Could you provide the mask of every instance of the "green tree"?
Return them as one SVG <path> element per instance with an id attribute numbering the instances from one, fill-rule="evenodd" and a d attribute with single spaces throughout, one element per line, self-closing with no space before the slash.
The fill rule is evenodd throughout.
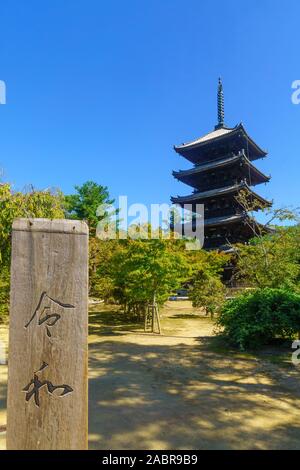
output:
<path id="1" fill-rule="evenodd" d="M 300 225 L 289 227 L 277 227 L 276 233 L 255 238 L 247 245 L 238 245 L 237 271 L 239 278 L 246 280 L 248 285 L 261 288 L 266 287 L 284 287 L 292 289 L 299 289 L 300 273 Z"/>
<path id="2" fill-rule="evenodd" d="M 262 288 L 265 287 L 276 287 L 299 288 L 300 264 L 300 224 L 292 226 L 284 226 L 283 223 L 299 222 L 299 209 L 293 210 L 286 208 L 270 208 L 258 205 L 242 191 L 236 198 L 242 209 L 248 213 L 260 209 L 264 212 L 267 222 L 263 224 L 259 223 L 252 218 L 247 220 L 248 228 L 252 231 L 253 236 L 248 245 L 237 244 L 235 249 L 237 265 L 235 276 L 244 281 L 250 286 Z"/>
<path id="3" fill-rule="evenodd" d="M 225 301 L 225 287 L 219 277 L 215 275 L 212 275 L 207 272 L 201 272 L 197 277 L 190 291 L 190 297 L 192 301 L 194 307 L 201 307 L 205 310 L 206 314 L 210 314 L 211 318 L 215 313 L 218 313 L 220 309 L 223 305 Z"/>
<path id="4" fill-rule="evenodd" d="M 224 266 L 228 260 L 228 256 L 221 253 L 213 252 L 209 253 L 203 250 L 189 251 L 185 249 L 185 241 L 174 238 L 166 241 L 162 230 L 158 229 L 155 233 L 157 238 L 145 240 L 128 238 L 124 240 L 101 240 L 91 237 L 90 242 L 90 294 L 100 297 L 107 301 L 114 299 L 122 304 L 125 311 L 135 312 L 142 315 L 147 303 L 153 301 L 154 292 L 158 301 L 161 305 L 170 294 L 183 285 L 192 286 L 197 282 L 197 289 L 204 281 L 204 277 L 215 278 L 222 285 L 220 278 Z M 147 225 L 131 227 L 130 234 L 134 237 L 143 235 L 150 238 L 151 226 Z"/>
<path id="5" fill-rule="evenodd" d="M 121 243 L 117 240 L 101 240 L 95 237 L 90 237 L 89 242 L 89 287 L 90 295 L 102 299 L 107 302 L 114 301 L 114 285 L 112 273 L 112 259 L 121 248 Z"/>
<path id="6" fill-rule="evenodd" d="M 182 247 L 177 241 L 158 239 L 151 240 L 129 240 L 125 243 L 122 243 L 120 250 L 112 257 L 112 276 L 115 288 L 115 296 L 120 302 L 126 312 L 133 313 L 140 316 L 144 314 L 147 304 L 153 300 L 154 294 L 159 304 L 163 303 L 171 292 L 180 287 L 182 283 L 190 276 L 190 267 Z"/>
<path id="7" fill-rule="evenodd" d="M 97 225 L 100 220 L 103 219 L 104 215 L 97 215 L 98 209 L 100 207 L 113 205 L 115 201 L 110 198 L 109 192 L 107 187 L 98 184 L 92 181 L 87 181 L 81 186 L 75 186 L 76 194 L 67 195 L 65 196 L 66 210 L 66 218 L 85 220 L 89 226 L 91 235 L 95 236 Z"/>
<path id="8" fill-rule="evenodd" d="M 204 276 L 220 277 L 223 273 L 224 267 L 229 260 L 230 256 L 222 252 L 212 251 L 209 252 L 204 250 L 196 250 L 192 251 L 186 251 L 186 256 L 190 265 L 192 269 L 192 276 L 190 280 L 190 284 L 193 285 L 194 282 Z"/>
<path id="9" fill-rule="evenodd" d="M 8 311 L 9 287 L 9 270 L 11 247 L 11 237 L 12 223 L 15 218 L 22 217 L 29 218 L 33 217 L 42 218 L 64 218 L 63 202 L 64 202 L 63 196 L 61 192 L 41 191 L 32 190 L 29 192 L 13 192 L 11 187 L 8 183 L 0 184 L 0 317 L 4 317 Z"/>
<path id="10" fill-rule="evenodd" d="M 197 250 L 195 251 L 187 252 L 186 256 L 192 268 L 192 275 L 188 282 L 189 288 L 189 295 L 194 307 L 202 307 L 206 313 L 212 316 L 219 311 L 225 299 L 225 288 L 221 280 L 224 268 L 229 259 L 228 255 L 214 251 L 208 252 L 204 250 Z"/>
<path id="11" fill-rule="evenodd" d="M 63 205 L 64 201 L 62 193 L 58 191 L 40 191 L 32 189 L 30 192 L 14 192 L 9 183 L 0 184 L 0 262 L 7 263 L 10 255 L 10 243 L 12 224 L 13 220 L 18 217 L 23 217 L 28 218 L 32 217 L 43 218 L 64 218 Z"/>

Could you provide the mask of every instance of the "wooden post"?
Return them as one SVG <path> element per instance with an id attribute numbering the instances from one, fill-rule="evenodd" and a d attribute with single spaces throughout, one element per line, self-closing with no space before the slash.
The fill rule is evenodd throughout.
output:
<path id="1" fill-rule="evenodd" d="M 88 318 L 87 314 L 88 300 L 88 228 L 84 222 L 70 220 L 18 219 L 13 222 L 11 277 L 10 321 L 9 336 L 7 436 L 7 448 L 19 450 L 87 449 L 87 342 Z"/>

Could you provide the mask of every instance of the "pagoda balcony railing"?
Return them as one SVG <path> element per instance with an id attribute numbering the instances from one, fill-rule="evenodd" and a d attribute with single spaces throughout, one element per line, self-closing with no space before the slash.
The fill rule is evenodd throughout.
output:
<path id="1" fill-rule="evenodd" d="M 199 182 L 199 188 L 195 188 L 193 191 L 193 195 L 194 194 L 201 192 L 208 191 L 212 189 L 218 189 L 229 186 L 237 185 L 241 183 L 244 179 L 243 175 L 240 175 L 242 176 L 238 178 L 234 177 L 226 179 L 219 179 L 217 180 L 213 183 L 210 182 L 202 185 Z M 246 178 L 248 184 L 250 183 L 248 178 Z"/>
<path id="2" fill-rule="evenodd" d="M 233 152 L 226 153 L 216 156 L 211 156 L 213 157 L 205 161 L 201 161 L 200 163 L 196 163 L 194 164 L 194 168 L 197 168 L 213 162 L 216 162 L 235 157 L 242 156 L 243 156 L 248 159 L 246 154 L 246 150 L 243 148 L 237 151 Z"/>
<path id="3" fill-rule="evenodd" d="M 234 150 L 229 151 L 229 149 L 220 149 L 220 151 L 214 154 L 214 153 L 207 154 L 202 160 L 194 163 L 194 167 L 199 166 L 207 164 L 214 162 L 216 162 L 223 159 L 236 156 L 242 154 L 247 157 L 247 153 L 245 148 L 243 146 L 242 148 L 237 146 Z"/>
<path id="4" fill-rule="evenodd" d="M 204 205 L 204 215 L 205 219 L 213 218 L 222 216 L 226 217 L 225 216 L 237 215 L 241 213 L 241 212 L 232 207 L 225 208 L 209 209 L 208 207 L 206 211 Z"/>

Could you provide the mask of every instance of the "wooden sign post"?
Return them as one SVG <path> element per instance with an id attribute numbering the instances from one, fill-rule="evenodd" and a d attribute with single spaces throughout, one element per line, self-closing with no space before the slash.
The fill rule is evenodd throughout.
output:
<path id="1" fill-rule="evenodd" d="M 84 222 L 71 220 L 17 219 L 13 223 L 12 246 L 11 286 L 8 373 L 7 448 L 19 450 L 87 449 L 87 338 L 88 318 L 87 314 L 88 298 L 88 228 Z"/>

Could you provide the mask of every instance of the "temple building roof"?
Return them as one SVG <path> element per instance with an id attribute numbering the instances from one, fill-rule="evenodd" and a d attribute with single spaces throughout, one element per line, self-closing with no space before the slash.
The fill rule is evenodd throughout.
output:
<path id="1" fill-rule="evenodd" d="M 196 180 L 197 176 L 205 173 L 223 168 L 226 168 L 237 163 L 238 164 L 245 164 L 248 172 L 250 171 L 251 180 L 251 184 L 265 183 L 269 181 L 270 177 L 261 172 L 259 169 L 254 166 L 246 156 L 245 152 L 243 150 L 235 154 L 228 155 L 224 158 L 216 160 L 206 163 L 197 165 L 193 168 L 186 170 L 173 171 L 173 176 L 179 180 L 189 185 L 193 186 L 193 184 Z"/>
<path id="2" fill-rule="evenodd" d="M 205 226 L 215 226 L 233 224 L 244 220 L 248 216 L 244 214 L 235 214 L 233 215 L 216 217 L 212 218 L 205 218 L 204 223 Z"/>
<path id="3" fill-rule="evenodd" d="M 171 197 L 172 203 L 181 205 L 187 203 L 201 203 L 204 201 L 212 198 L 235 194 L 242 190 L 246 190 L 251 196 L 260 202 L 263 206 L 268 207 L 273 204 L 259 195 L 252 190 L 244 180 L 241 183 L 205 191 L 200 192 L 196 192 L 190 195 L 184 196 Z"/>
<path id="4" fill-rule="evenodd" d="M 216 129 L 193 141 L 186 143 L 184 143 L 178 146 L 174 146 L 174 147 L 176 151 L 178 150 L 187 148 L 198 145 L 205 142 L 218 138 L 232 132 L 237 127 L 233 128 L 230 128 L 224 127 L 222 128 Z"/>
<path id="5" fill-rule="evenodd" d="M 207 157 L 207 152 L 224 144 L 229 145 L 232 143 L 233 147 L 237 140 L 239 143 L 239 147 L 244 146 L 248 151 L 247 153 L 250 160 L 256 160 L 254 159 L 265 157 L 268 153 L 258 146 L 252 138 L 247 133 L 242 123 L 232 128 L 224 126 L 216 129 L 193 141 L 176 146 L 174 146 L 175 151 L 189 160 L 195 163 L 199 162 Z"/>

